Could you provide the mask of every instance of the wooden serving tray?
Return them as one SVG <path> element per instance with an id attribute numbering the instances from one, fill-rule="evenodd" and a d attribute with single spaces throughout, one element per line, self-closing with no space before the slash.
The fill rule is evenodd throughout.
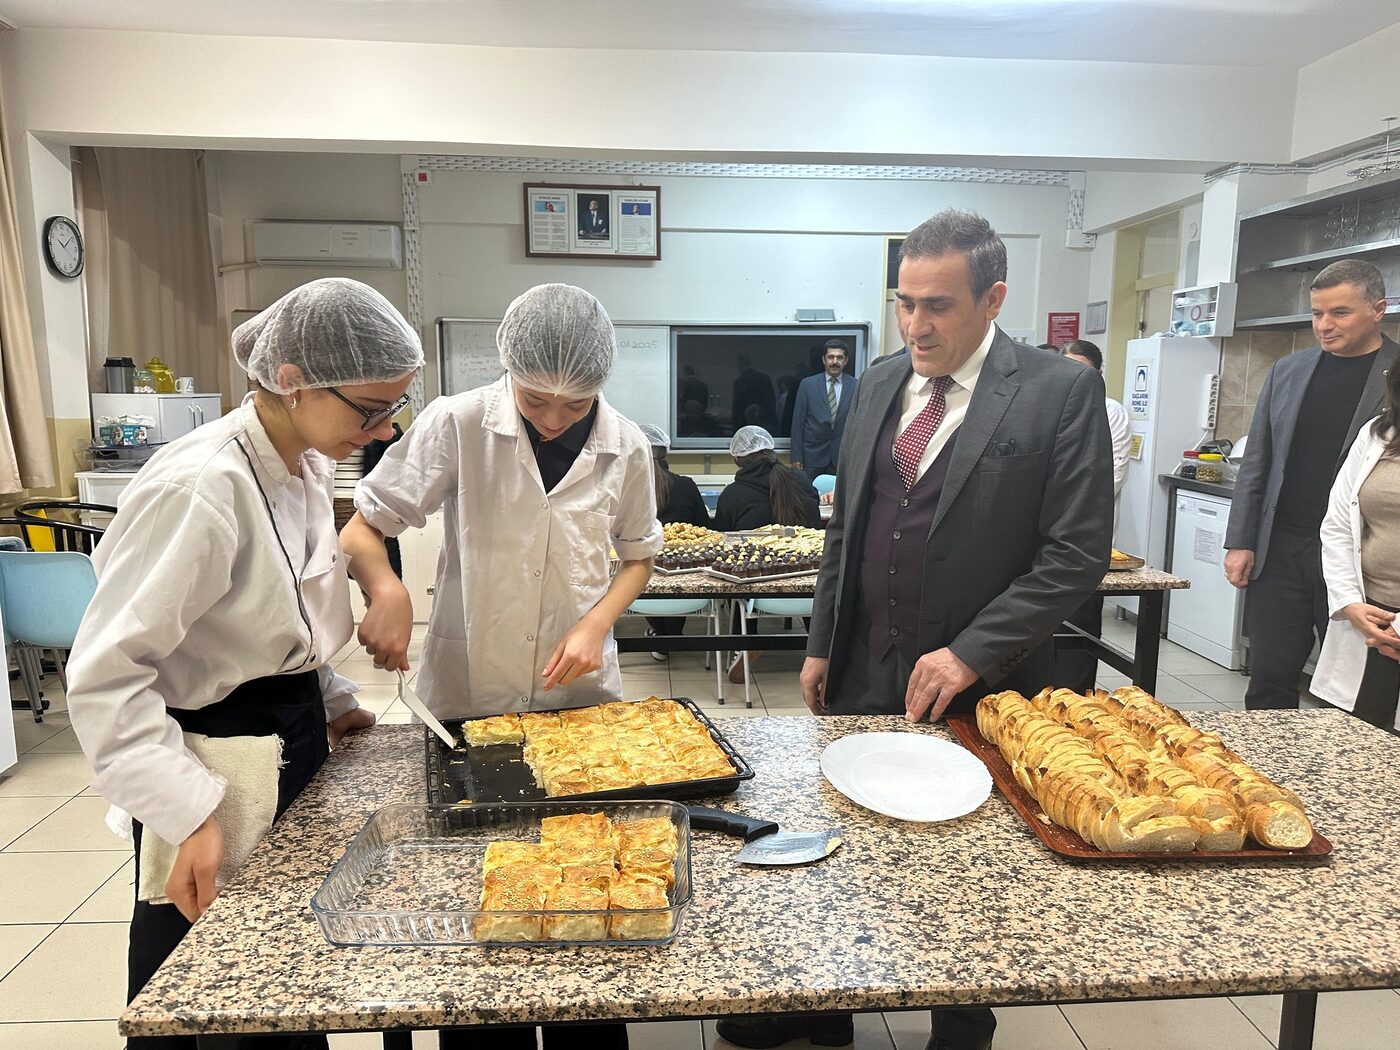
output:
<path id="1" fill-rule="evenodd" d="M 1045 816 L 1038 802 L 1020 785 L 998 748 L 984 739 L 977 727 L 974 713 L 951 715 L 946 722 L 960 742 L 986 765 L 995 784 L 1040 841 L 1048 848 L 1064 856 L 1084 860 L 1132 860 L 1201 862 L 1206 861 L 1230 862 L 1235 861 L 1310 859 L 1326 856 L 1333 849 L 1330 841 L 1315 832 L 1311 843 L 1305 848 L 1297 850 L 1282 850 L 1263 847 L 1247 839 L 1244 848 L 1234 851 L 1195 850 L 1188 852 L 1132 851 L 1101 851 L 1074 832 L 1058 825 Z"/>

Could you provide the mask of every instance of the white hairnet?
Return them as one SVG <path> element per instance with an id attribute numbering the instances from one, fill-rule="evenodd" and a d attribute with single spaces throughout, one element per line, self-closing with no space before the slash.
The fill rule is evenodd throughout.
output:
<path id="1" fill-rule="evenodd" d="M 303 284 L 233 331 L 232 344 L 237 363 L 266 390 L 286 394 L 295 389 L 378 383 L 399 378 L 423 366 L 422 344 L 416 332 L 383 295 L 363 283 L 344 278 L 326 278 Z M 285 386 L 279 381 L 279 369 L 287 363 L 301 368 L 303 379 L 301 383 Z"/>
<path id="2" fill-rule="evenodd" d="M 772 450 L 776 447 L 773 438 L 767 430 L 759 426 L 747 425 L 736 431 L 731 440 L 730 447 L 731 456 L 737 458 L 765 450 Z"/>
<path id="3" fill-rule="evenodd" d="M 658 426 L 648 423 L 637 424 L 643 435 L 651 446 L 669 449 L 670 443 L 669 435 Z"/>
<path id="4" fill-rule="evenodd" d="M 578 287 L 562 284 L 543 284 L 530 289 L 513 301 L 498 328 L 497 344 L 501 366 L 521 385 L 553 395 L 591 396 L 598 393 L 612 373 L 617 353 L 614 328 L 605 310 L 594 296 Z"/>

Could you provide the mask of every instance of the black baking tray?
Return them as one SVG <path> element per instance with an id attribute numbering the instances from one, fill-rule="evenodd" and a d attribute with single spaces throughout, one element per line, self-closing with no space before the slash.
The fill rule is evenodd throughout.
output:
<path id="1" fill-rule="evenodd" d="M 732 776 L 630 787 L 565 796 L 550 796 L 536 783 L 528 764 L 524 761 L 522 744 L 508 744 L 450 749 L 432 731 L 425 728 L 425 737 L 428 802 L 438 804 L 609 799 L 680 799 L 703 798 L 732 793 L 744 781 L 753 779 L 755 772 L 700 708 L 688 697 L 669 698 L 685 707 L 705 728 L 736 769 Z M 464 725 L 467 720 L 453 720 L 442 723 L 457 738 L 465 741 Z"/>

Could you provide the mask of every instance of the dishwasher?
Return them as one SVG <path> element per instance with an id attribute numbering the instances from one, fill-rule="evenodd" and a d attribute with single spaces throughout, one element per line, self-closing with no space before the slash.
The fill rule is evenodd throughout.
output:
<path id="1" fill-rule="evenodd" d="M 1223 542 L 1231 505 L 1229 499 L 1203 494 L 1178 491 L 1175 497 L 1175 519 L 1170 572 L 1191 581 L 1189 589 L 1170 592 L 1167 639 L 1232 671 L 1241 669 L 1246 664 L 1241 629 L 1245 592 L 1232 586 L 1225 577 L 1223 568 L 1224 552 Z"/>

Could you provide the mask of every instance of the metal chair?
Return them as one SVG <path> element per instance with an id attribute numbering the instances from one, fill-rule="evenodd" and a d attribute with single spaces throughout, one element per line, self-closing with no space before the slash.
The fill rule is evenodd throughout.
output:
<path id="1" fill-rule="evenodd" d="M 719 603 L 712 599 L 703 598 L 691 599 L 659 599 L 642 598 L 634 601 L 628 608 L 628 614 L 656 617 L 682 617 L 692 615 L 705 615 L 709 621 L 711 634 L 720 634 L 720 612 Z M 710 667 L 712 655 L 716 676 L 716 690 L 719 703 L 724 703 L 724 698 L 720 666 L 722 661 L 718 652 L 706 652 L 705 665 Z"/>
<path id="2" fill-rule="evenodd" d="M 781 618 L 786 620 L 799 617 L 811 617 L 813 600 L 808 598 L 784 598 L 756 597 L 747 600 L 742 607 L 743 614 L 738 617 L 741 634 L 747 634 L 747 619 L 763 616 Z M 749 650 L 745 648 L 740 651 L 744 669 L 745 707 L 752 707 L 750 688 L 751 676 Z"/>
<path id="3" fill-rule="evenodd" d="M 115 514 L 117 508 L 108 505 L 84 503 L 75 501 L 35 501 L 18 505 L 12 518 L 0 519 L 0 524 L 18 526 L 27 546 L 32 551 L 71 551 L 90 555 L 105 530 L 84 519 L 84 514 Z"/>
<path id="4" fill-rule="evenodd" d="M 22 552 L 0 551 L 0 613 L 4 626 L 4 640 L 7 651 L 14 650 L 36 723 L 42 721 L 43 709 L 40 688 L 42 651 L 53 650 L 59 677 L 66 691 L 67 686 L 64 654 L 70 649 L 97 585 L 96 575 L 88 555 L 78 552 Z"/>

